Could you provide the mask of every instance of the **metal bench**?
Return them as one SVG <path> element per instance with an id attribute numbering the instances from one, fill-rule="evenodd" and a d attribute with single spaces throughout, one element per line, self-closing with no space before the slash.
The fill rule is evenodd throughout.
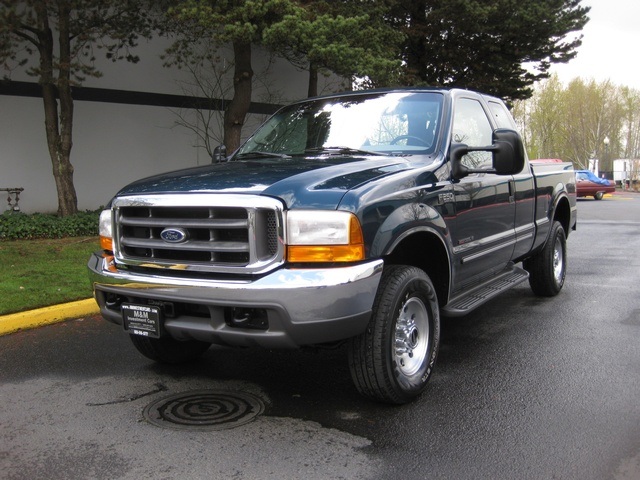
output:
<path id="1" fill-rule="evenodd" d="M 8 193 L 7 201 L 8 203 L 6 210 L 16 211 L 20 211 L 19 203 L 19 199 L 20 193 L 25 189 L 21 187 L 7 187 L 5 188 L 0 188 L 0 191 L 4 191 Z"/>

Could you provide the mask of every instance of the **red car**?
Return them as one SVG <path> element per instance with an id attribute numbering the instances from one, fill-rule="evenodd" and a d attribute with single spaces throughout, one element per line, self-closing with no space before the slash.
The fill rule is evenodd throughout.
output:
<path id="1" fill-rule="evenodd" d="M 615 183 L 603 178 L 599 178 L 592 172 L 588 170 L 576 170 L 576 187 L 577 197 L 587 197 L 592 196 L 597 200 L 601 200 L 605 193 L 611 193 L 615 192 Z"/>

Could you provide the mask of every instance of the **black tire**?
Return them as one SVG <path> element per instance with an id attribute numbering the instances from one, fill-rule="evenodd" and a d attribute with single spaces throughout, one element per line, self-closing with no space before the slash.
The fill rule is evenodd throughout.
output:
<path id="1" fill-rule="evenodd" d="M 409 402 L 424 390 L 434 368 L 439 348 L 440 318 L 436 293 L 431 281 L 423 270 L 409 266 L 393 265 L 385 267 L 374 303 L 371 320 L 365 332 L 351 340 L 349 344 L 349 362 L 352 379 L 357 389 L 363 396 L 386 403 L 401 404 Z"/>
<path id="2" fill-rule="evenodd" d="M 594 199 L 597 200 L 602 200 L 604 193 L 602 192 L 598 192 L 594 195 Z"/>
<path id="3" fill-rule="evenodd" d="M 557 295 L 561 290 L 564 284 L 566 272 L 567 259 L 566 252 L 566 238 L 564 230 L 562 226 L 558 221 L 553 221 L 552 228 L 548 240 L 541 251 L 525 261 L 522 266 L 530 273 L 529 283 L 532 290 L 536 295 L 548 297 Z"/>
<path id="4" fill-rule="evenodd" d="M 134 346 L 141 354 L 150 359 L 160 363 L 174 364 L 192 361 L 200 357 L 210 347 L 210 343 L 195 340 L 183 341 L 179 341 L 167 336 L 158 339 L 130 334 L 130 338 Z"/>

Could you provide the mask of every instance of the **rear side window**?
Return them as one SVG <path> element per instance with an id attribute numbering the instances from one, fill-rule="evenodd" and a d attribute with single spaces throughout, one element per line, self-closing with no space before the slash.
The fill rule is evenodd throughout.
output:
<path id="1" fill-rule="evenodd" d="M 516 129 L 516 125 L 504 104 L 497 102 L 493 101 L 489 101 L 488 103 L 492 115 L 498 127 L 499 128 Z"/>

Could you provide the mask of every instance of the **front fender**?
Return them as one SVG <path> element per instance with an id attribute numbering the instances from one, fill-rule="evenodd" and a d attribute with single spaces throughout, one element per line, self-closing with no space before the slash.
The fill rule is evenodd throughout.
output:
<path id="1" fill-rule="evenodd" d="M 409 203 L 396 208 L 383 222 L 377 230 L 371 245 L 370 255 L 374 258 L 379 258 L 391 253 L 398 244 L 405 238 L 413 233 L 420 232 L 430 232 L 441 238 L 446 236 L 447 228 L 445 221 L 437 210 L 423 203 Z"/>

